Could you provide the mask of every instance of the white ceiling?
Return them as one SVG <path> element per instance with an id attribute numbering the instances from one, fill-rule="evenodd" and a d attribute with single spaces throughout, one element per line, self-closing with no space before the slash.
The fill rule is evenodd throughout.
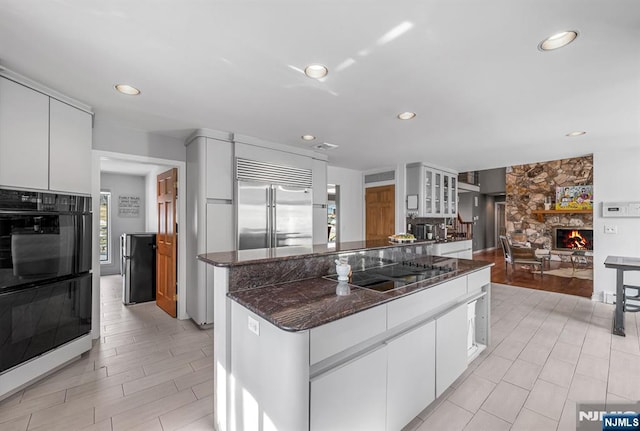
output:
<path id="1" fill-rule="evenodd" d="M 127 175 L 144 176 L 151 174 L 157 174 L 163 170 L 167 170 L 171 167 L 130 161 L 103 157 L 100 160 L 100 172 L 123 174 Z"/>
<path id="2" fill-rule="evenodd" d="M 1 0 L 0 5 L 0 62 L 5 66 L 92 106 L 95 112 L 129 127 L 181 137 L 200 127 L 239 133 L 293 146 L 312 147 L 299 136 L 309 133 L 341 147 L 328 152 L 331 165 L 365 170 L 407 161 L 426 161 L 464 171 L 581 155 L 600 149 L 638 146 L 640 131 L 640 1 L 636 0 L 313 0 L 222 0 L 109 0 Z M 573 44 L 551 53 L 536 49 L 541 39 L 558 31 L 576 29 L 581 34 Z M 314 61 L 327 65 L 330 73 L 323 82 L 310 79 L 298 71 Z M 119 82 L 140 87 L 141 97 L 120 96 L 112 87 Z M 398 121 L 395 115 L 406 110 L 418 112 L 414 121 Z M 409 30 L 391 40 L 384 36 L 399 26 Z M 566 138 L 566 132 L 585 129 L 585 137 Z"/>

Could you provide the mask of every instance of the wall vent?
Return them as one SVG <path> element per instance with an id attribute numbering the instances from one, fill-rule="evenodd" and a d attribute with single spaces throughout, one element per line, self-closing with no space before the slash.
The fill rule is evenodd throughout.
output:
<path id="1" fill-rule="evenodd" d="M 247 181 L 283 185 L 295 186 L 312 188 L 312 171 L 308 169 L 304 169 L 245 159 L 241 158 L 236 158 L 236 179 L 239 181 Z"/>
<path id="2" fill-rule="evenodd" d="M 395 171 L 386 171 L 388 172 L 384 172 L 378 173 L 365 175 L 365 176 L 364 180 L 365 184 L 380 182 L 391 181 L 395 180 Z"/>

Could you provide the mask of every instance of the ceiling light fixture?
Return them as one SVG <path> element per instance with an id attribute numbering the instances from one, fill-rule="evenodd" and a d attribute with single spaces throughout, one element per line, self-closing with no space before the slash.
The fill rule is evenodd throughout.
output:
<path id="1" fill-rule="evenodd" d="M 571 137 L 581 136 L 586 134 L 586 131 L 573 131 L 567 134 L 564 136 Z"/>
<path id="2" fill-rule="evenodd" d="M 119 92 L 123 94 L 130 95 L 138 95 L 141 93 L 140 90 L 132 86 L 125 84 L 117 84 L 116 86 L 115 84 L 115 89 Z"/>
<path id="3" fill-rule="evenodd" d="M 314 149 L 321 150 L 329 150 L 333 149 L 338 148 L 338 145 L 325 142 L 324 143 L 318 144 L 313 146 Z"/>
<path id="4" fill-rule="evenodd" d="M 311 141 L 315 139 L 315 136 L 308 134 L 304 134 L 306 135 L 302 135 L 301 138 L 306 141 Z"/>
<path id="5" fill-rule="evenodd" d="M 549 51 L 557 49 L 565 46 L 572 42 L 576 39 L 578 35 L 578 31 L 564 31 L 555 34 L 543 40 L 537 47 L 542 51 Z"/>
<path id="6" fill-rule="evenodd" d="M 326 66 L 319 64 L 312 64 L 308 66 L 307 66 L 304 71 L 305 75 L 311 78 L 315 79 L 319 79 L 324 77 L 328 74 L 328 70 Z"/>
<path id="7" fill-rule="evenodd" d="M 409 120 L 415 118 L 416 114 L 417 113 L 411 112 L 403 112 L 397 115 L 398 120 L 399 119 L 404 120 Z"/>

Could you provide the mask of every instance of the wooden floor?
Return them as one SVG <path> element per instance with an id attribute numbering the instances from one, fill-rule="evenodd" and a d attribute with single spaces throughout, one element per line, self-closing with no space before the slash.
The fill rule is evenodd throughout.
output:
<path id="1" fill-rule="evenodd" d="M 546 274 L 541 278 L 539 272 L 533 273 L 529 270 L 520 267 L 514 272 L 510 264 L 506 270 L 502 249 L 496 249 L 475 253 L 472 259 L 477 260 L 491 261 L 495 263 L 491 270 L 491 282 L 515 286 L 568 294 L 591 298 L 593 291 L 593 281 L 584 279 L 563 277 Z M 550 269 L 554 269 L 562 267 L 571 267 L 570 263 L 550 261 Z"/>

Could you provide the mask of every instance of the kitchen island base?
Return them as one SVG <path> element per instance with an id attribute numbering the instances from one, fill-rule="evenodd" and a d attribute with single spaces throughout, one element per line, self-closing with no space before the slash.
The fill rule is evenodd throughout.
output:
<path id="1" fill-rule="evenodd" d="M 231 365 L 229 429 L 336 431 L 360 429 L 373 430 L 400 430 L 448 388 L 465 371 L 470 360 L 468 344 L 468 304 L 475 304 L 474 359 L 488 343 L 489 299 L 490 293 L 489 268 L 435 286 L 321 326 L 302 331 L 287 331 L 279 328 L 236 302 L 231 301 Z"/>

